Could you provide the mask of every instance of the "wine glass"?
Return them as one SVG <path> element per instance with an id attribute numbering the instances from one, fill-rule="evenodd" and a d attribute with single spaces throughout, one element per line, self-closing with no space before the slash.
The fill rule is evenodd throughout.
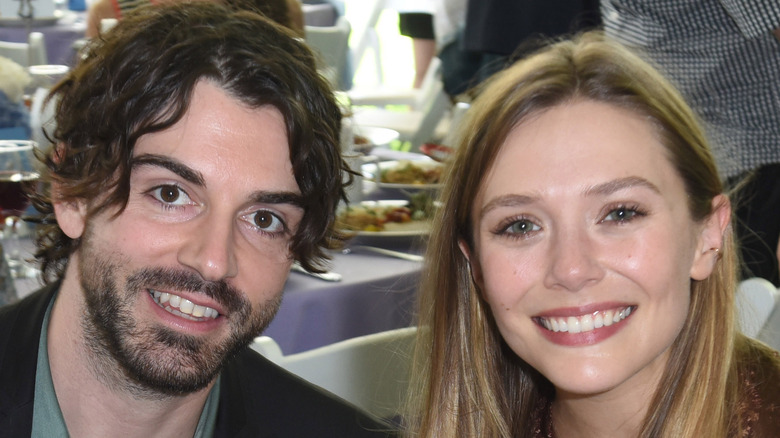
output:
<path id="1" fill-rule="evenodd" d="M 34 167 L 35 158 L 33 154 L 38 145 L 32 141 L 18 140 L 0 140 L 0 217 L 3 228 L 3 236 L 2 241 L 7 261 L 13 275 L 18 278 L 27 278 L 35 276 L 36 270 L 21 257 L 23 243 L 20 239 L 26 233 L 19 233 L 22 229 L 26 230 L 26 225 L 21 218 L 30 203 L 27 191 L 36 185 L 39 178 L 39 174 Z"/>

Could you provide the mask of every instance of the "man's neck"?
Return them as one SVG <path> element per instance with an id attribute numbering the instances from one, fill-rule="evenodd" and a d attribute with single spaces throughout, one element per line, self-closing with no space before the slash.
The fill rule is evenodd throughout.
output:
<path id="1" fill-rule="evenodd" d="M 81 324 L 81 316 L 86 313 L 83 297 L 76 274 L 69 269 L 52 310 L 48 333 L 48 351 L 52 378 L 58 401 L 70 435 L 81 437 L 95 437 L 116 436 L 120 430 L 123 437 L 153 438 L 158 437 L 193 437 L 204 405 L 213 383 L 203 390 L 183 396 L 161 396 L 156 398 L 143 398 L 121 389 L 127 387 L 124 375 L 118 366 L 105 370 L 95 370 L 95 361 L 89 360 L 91 353 L 86 345 Z"/>

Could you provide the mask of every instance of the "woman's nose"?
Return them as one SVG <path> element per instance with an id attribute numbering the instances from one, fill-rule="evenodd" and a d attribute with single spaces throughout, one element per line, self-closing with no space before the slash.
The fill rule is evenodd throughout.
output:
<path id="1" fill-rule="evenodd" d="M 559 233 L 551 240 L 549 253 L 548 268 L 545 278 L 545 285 L 549 288 L 560 288 L 570 291 L 578 291 L 589 285 L 596 283 L 604 276 L 604 270 L 597 257 L 594 244 L 586 232 L 582 231 Z"/>
<path id="2" fill-rule="evenodd" d="M 219 220 L 208 218 L 202 218 L 199 222 L 199 226 L 192 230 L 179 250 L 178 262 L 198 272 L 205 281 L 216 281 L 236 276 L 238 267 L 235 252 L 234 231 L 232 221 Z"/>

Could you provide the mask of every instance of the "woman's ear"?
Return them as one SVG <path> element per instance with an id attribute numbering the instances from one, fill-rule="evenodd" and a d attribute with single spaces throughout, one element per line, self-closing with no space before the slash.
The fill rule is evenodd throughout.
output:
<path id="1" fill-rule="evenodd" d="M 462 239 L 458 239 L 458 245 L 463 255 L 466 259 L 470 272 L 473 281 L 479 290 L 482 290 L 482 282 L 483 280 L 478 260 L 473 256 L 470 248 L 468 244 Z"/>
<path id="2" fill-rule="evenodd" d="M 59 195 L 59 185 L 53 182 L 52 187 L 52 197 L 54 210 L 58 225 L 69 238 L 76 239 L 80 238 L 84 231 L 85 227 L 87 212 L 87 207 L 85 201 L 80 199 L 78 200 L 62 201 Z"/>
<path id="3" fill-rule="evenodd" d="M 730 202 L 727 196 L 722 194 L 713 198 L 712 203 L 712 212 L 710 216 L 705 219 L 699 234 L 697 246 L 692 266 L 690 272 L 690 277 L 695 280 L 702 280 L 707 278 L 712 272 L 720 256 L 723 246 L 725 233 L 730 230 L 731 210 Z"/>

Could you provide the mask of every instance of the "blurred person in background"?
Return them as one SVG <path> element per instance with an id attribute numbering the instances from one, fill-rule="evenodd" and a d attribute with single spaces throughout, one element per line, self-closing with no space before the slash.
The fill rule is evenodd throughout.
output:
<path id="1" fill-rule="evenodd" d="M 523 0 L 467 0 L 464 26 L 455 43 L 440 55 L 444 74 L 445 89 L 452 96 L 464 93 L 527 52 L 535 48 L 537 40 L 564 35 L 595 27 L 599 24 L 598 0 L 552 0 L 543 2 Z"/>
<path id="2" fill-rule="evenodd" d="M 602 17 L 606 32 L 623 43 L 640 51 L 672 80 L 704 122 L 713 145 L 720 170 L 731 187 L 741 187 L 735 200 L 736 228 L 741 250 L 743 278 L 758 276 L 769 280 L 776 286 L 780 286 L 780 269 L 778 259 L 780 246 L 780 124 L 780 2 L 747 0 L 680 0 L 672 2 L 659 0 L 602 0 Z"/>
<path id="3" fill-rule="evenodd" d="M 186 1 L 222 1 L 238 9 L 249 8 L 258 11 L 272 20 L 290 29 L 299 37 L 303 37 L 303 16 L 300 0 L 96 0 L 89 8 L 87 18 L 87 26 L 85 36 L 89 38 L 97 36 L 100 32 L 102 19 L 115 19 L 120 20 L 130 12 L 142 6 L 150 4 L 155 5 L 171 2 Z"/>
<path id="4" fill-rule="evenodd" d="M 28 139 L 30 135 L 30 115 L 24 101 L 24 90 L 32 81 L 25 68 L 10 59 L 0 56 L 0 139 Z M 2 135 L 5 131 L 8 136 Z"/>
<path id="5" fill-rule="evenodd" d="M 408 37 L 412 40 L 415 72 L 413 82 L 413 88 L 420 88 L 429 66 L 436 53 L 436 38 L 434 30 L 434 22 L 433 13 L 434 7 L 433 0 L 387 0 L 384 7 L 398 11 L 399 34 Z"/>

